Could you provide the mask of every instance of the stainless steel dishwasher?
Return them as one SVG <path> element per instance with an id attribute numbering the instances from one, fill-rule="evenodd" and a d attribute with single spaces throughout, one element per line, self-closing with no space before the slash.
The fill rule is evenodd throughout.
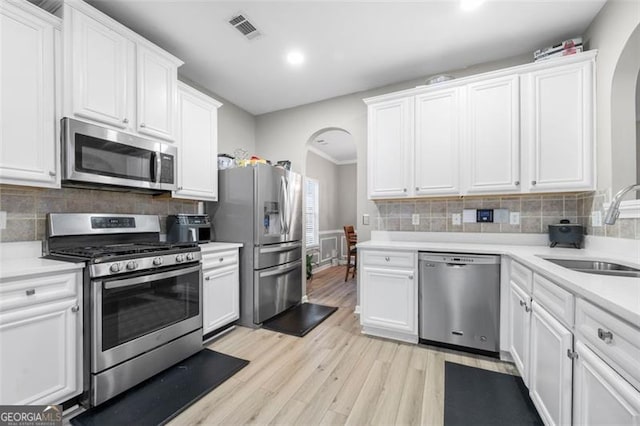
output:
<path id="1" fill-rule="evenodd" d="M 467 254 L 420 252 L 419 257 L 419 336 L 423 343 L 463 349 L 495 356 L 499 351 L 499 311 L 500 289 L 500 256 Z"/>

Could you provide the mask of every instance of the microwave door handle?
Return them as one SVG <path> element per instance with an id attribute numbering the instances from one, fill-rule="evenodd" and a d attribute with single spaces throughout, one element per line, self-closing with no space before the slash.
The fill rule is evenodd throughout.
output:
<path id="1" fill-rule="evenodd" d="M 162 162 L 161 153 L 159 152 L 155 152 L 155 182 L 158 183 L 160 182 L 162 173 Z"/>

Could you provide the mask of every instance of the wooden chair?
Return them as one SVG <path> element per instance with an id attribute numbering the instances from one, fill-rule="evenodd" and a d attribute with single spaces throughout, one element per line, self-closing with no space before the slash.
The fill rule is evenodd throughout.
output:
<path id="1" fill-rule="evenodd" d="M 357 266 L 357 250 L 356 246 L 357 242 L 357 237 L 353 225 L 348 225 L 343 227 L 344 229 L 347 248 L 347 263 L 346 268 L 345 283 L 348 279 L 350 269 L 353 269 L 352 278 L 355 278 Z"/>

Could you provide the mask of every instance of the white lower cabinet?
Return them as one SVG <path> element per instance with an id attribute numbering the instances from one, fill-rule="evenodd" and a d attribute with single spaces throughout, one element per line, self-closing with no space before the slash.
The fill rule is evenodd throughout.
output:
<path id="1" fill-rule="evenodd" d="M 415 343 L 418 341 L 418 290 L 417 275 L 415 269 L 415 253 L 410 253 L 397 256 L 380 252 L 365 252 L 362 257 L 363 261 L 360 269 L 361 321 L 364 333 Z M 376 263 L 378 259 L 386 260 L 389 266 L 380 266 Z M 411 267 L 406 267 L 406 261 L 409 257 L 411 261 Z M 395 261 L 404 266 L 396 268 Z M 372 264 L 366 263 L 369 258 Z M 382 253 L 381 257 L 375 253 Z"/>
<path id="2" fill-rule="evenodd" d="M 517 368 L 520 373 L 525 384 L 528 385 L 529 373 L 529 354 L 530 332 L 530 305 L 531 297 L 511 280 L 509 287 L 509 337 L 509 346 L 512 357 Z"/>
<path id="3" fill-rule="evenodd" d="M 576 348 L 577 357 L 574 368 L 574 398 L 573 402 L 574 424 L 579 425 L 598 425 L 602 424 L 615 425 L 640 425 L 640 392 L 633 387 L 585 345 L 580 341 L 576 341 Z"/>
<path id="4" fill-rule="evenodd" d="M 529 384 L 530 396 L 545 424 L 551 425 L 571 424 L 572 388 L 572 362 L 573 334 L 535 301 L 532 304 L 530 338 L 530 367 Z"/>
<path id="5" fill-rule="evenodd" d="M 222 251 L 210 251 L 203 248 L 203 334 L 207 334 L 233 322 L 239 318 L 239 272 L 238 249 Z"/>
<path id="6" fill-rule="evenodd" d="M 26 277 L 2 282 L 0 293 L 4 307 L 0 314 L 0 371 L 2 375 L 0 382 L 0 405 L 43 404 L 59 404 L 81 393 L 82 389 L 82 330 L 81 277 L 80 272 L 60 274 L 55 276 Z M 69 294 L 69 288 L 74 291 Z"/>

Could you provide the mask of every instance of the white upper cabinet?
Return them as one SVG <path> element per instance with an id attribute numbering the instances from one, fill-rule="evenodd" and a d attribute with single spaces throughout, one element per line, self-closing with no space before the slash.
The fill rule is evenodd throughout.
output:
<path id="1" fill-rule="evenodd" d="M 95 20 L 72 8 L 69 8 L 72 31 L 71 44 L 71 53 L 73 65 L 73 111 L 75 115 L 120 128 L 126 128 L 130 119 L 127 115 L 127 93 L 133 83 L 128 72 L 131 67 L 131 54 L 134 50 L 134 44 L 121 35 Z"/>
<path id="2" fill-rule="evenodd" d="M 180 151 L 178 167 L 178 191 L 173 192 L 173 197 L 213 201 L 217 201 L 218 190 L 217 153 L 217 110 L 222 104 L 183 83 L 178 82 L 178 129 L 176 142 Z"/>
<path id="3" fill-rule="evenodd" d="M 523 193 L 552 191 L 556 192 L 595 189 L 594 126 L 594 71 L 596 50 L 570 56 L 529 64 L 375 97 L 364 100 L 368 107 L 368 194 L 370 199 L 450 195 Z"/>
<path id="4" fill-rule="evenodd" d="M 459 119 L 459 88 L 452 88 L 423 94 L 415 96 L 415 154 L 414 159 L 415 195 L 455 195 L 460 192 L 459 179 L 459 150 L 460 142 Z"/>
<path id="5" fill-rule="evenodd" d="M 580 189 L 595 189 L 594 169 L 594 85 L 593 72 L 596 60 L 592 59 L 588 61 L 532 72 L 525 76 L 526 84 L 523 93 L 523 109 L 526 122 L 524 135 L 529 149 L 529 174 L 526 184 L 530 190 L 535 192 Z"/>
<path id="6" fill-rule="evenodd" d="M 137 107 L 137 132 L 169 140 L 173 139 L 176 104 L 177 70 L 175 63 L 143 46 L 138 46 L 137 51 Z"/>
<path id="7" fill-rule="evenodd" d="M 370 198 L 398 198 L 407 197 L 412 186 L 412 178 L 411 161 L 413 138 L 413 98 L 400 98 L 369 105 L 368 110 L 369 117 L 368 128 L 368 178 L 369 186 L 368 190 Z"/>
<path id="8" fill-rule="evenodd" d="M 56 102 L 60 74 L 56 70 L 56 53 L 60 47 L 60 20 L 28 2 L 15 2 L 1 1 L 0 9 L 0 183 L 44 187 L 60 187 L 58 140 L 55 135 L 58 121 Z"/>
<path id="9" fill-rule="evenodd" d="M 79 0 L 68 0 L 64 2 L 65 90 L 65 115 L 92 121 L 148 138 L 157 138 L 171 141 L 175 139 L 176 116 L 177 68 L 182 65 L 181 61 L 87 4 Z"/>
<path id="10" fill-rule="evenodd" d="M 519 190 L 520 137 L 519 108 L 519 76 L 514 75 L 478 82 L 467 85 L 466 116 L 466 134 L 463 160 L 465 175 L 466 193 L 479 193 L 514 192 Z"/>

